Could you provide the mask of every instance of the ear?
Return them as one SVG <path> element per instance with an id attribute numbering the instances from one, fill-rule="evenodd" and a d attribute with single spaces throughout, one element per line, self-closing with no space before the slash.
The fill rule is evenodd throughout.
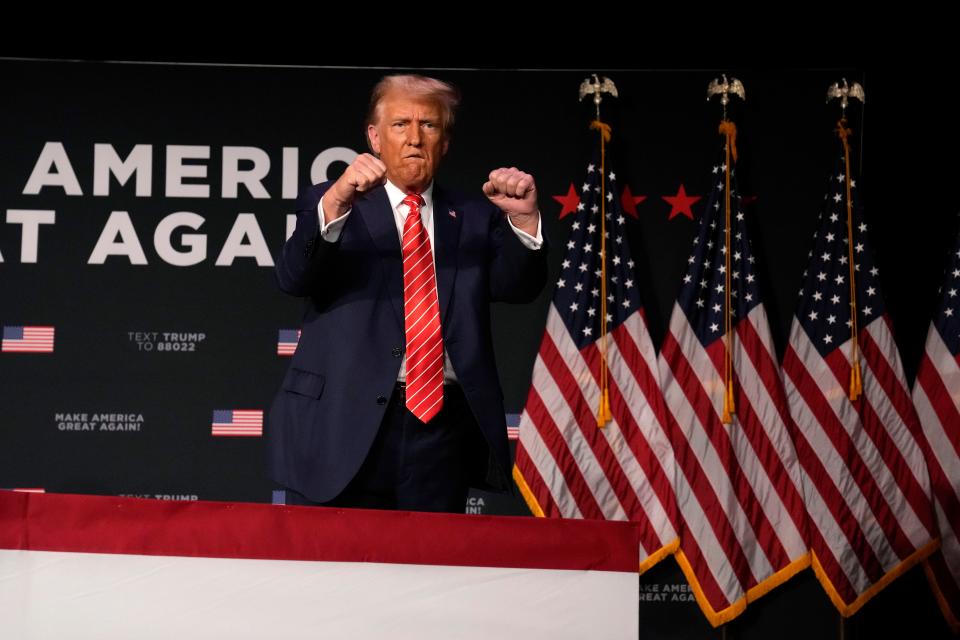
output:
<path id="1" fill-rule="evenodd" d="M 441 156 L 445 156 L 448 150 L 449 144 L 449 138 L 445 137 L 443 143 L 442 142 Z"/>
<path id="2" fill-rule="evenodd" d="M 376 126 L 372 124 L 369 124 L 367 129 L 368 143 L 372 151 L 379 157 L 381 152 L 381 148 L 378 131 Z"/>

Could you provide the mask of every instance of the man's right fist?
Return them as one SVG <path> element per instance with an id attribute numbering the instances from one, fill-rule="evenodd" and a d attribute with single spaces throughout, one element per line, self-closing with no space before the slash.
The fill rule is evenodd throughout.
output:
<path id="1" fill-rule="evenodd" d="M 386 178 L 386 166 L 381 160 L 370 154 L 364 153 L 357 156 L 340 177 L 323 196 L 323 206 L 325 222 L 329 223 L 345 214 L 351 207 L 354 200 L 360 195 L 384 183 Z"/>

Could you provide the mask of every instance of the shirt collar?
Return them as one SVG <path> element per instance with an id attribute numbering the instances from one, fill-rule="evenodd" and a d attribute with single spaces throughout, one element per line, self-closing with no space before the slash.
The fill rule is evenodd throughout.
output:
<path id="1" fill-rule="evenodd" d="M 407 193 L 395 185 L 389 180 L 385 180 L 385 190 L 391 206 L 394 211 L 400 211 L 405 219 L 408 210 L 406 206 L 401 210 L 399 208 L 407 194 Z M 432 210 L 432 196 L 434 185 L 432 181 L 427 188 L 420 194 L 425 203 L 421 210 Z"/>

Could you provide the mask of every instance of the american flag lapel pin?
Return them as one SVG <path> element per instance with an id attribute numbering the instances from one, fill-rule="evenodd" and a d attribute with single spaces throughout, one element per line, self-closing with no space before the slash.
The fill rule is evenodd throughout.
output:
<path id="1" fill-rule="evenodd" d="M 457 216 L 457 212 L 454 210 L 450 209 L 449 211 L 448 209 L 448 213 L 451 218 L 456 218 Z"/>

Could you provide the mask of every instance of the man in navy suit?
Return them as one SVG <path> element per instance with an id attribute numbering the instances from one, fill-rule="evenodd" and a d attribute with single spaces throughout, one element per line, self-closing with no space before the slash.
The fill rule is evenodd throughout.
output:
<path id="1" fill-rule="evenodd" d="M 494 362 L 490 324 L 490 302 L 528 302 L 542 290 L 547 273 L 534 178 L 515 168 L 495 169 L 481 189 L 484 197 L 444 192 L 433 179 L 447 148 L 459 96 L 452 86 L 429 77 L 388 75 L 374 88 L 367 120 L 367 140 L 373 154 L 360 154 L 336 181 L 313 186 L 299 196 L 296 228 L 276 264 L 280 289 L 308 300 L 298 348 L 271 408 L 268 421 L 268 466 L 272 478 L 287 489 L 287 503 L 298 504 L 463 512 L 469 486 L 506 491 L 510 466 L 502 395 Z M 415 305 L 435 321 L 428 346 L 403 307 Z M 426 285 L 408 286 L 413 263 L 432 265 L 423 276 Z M 410 254 L 412 244 L 429 253 L 420 260 Z M 422 355 L 431 348 L 437 354 L 432 365 Z"/>

